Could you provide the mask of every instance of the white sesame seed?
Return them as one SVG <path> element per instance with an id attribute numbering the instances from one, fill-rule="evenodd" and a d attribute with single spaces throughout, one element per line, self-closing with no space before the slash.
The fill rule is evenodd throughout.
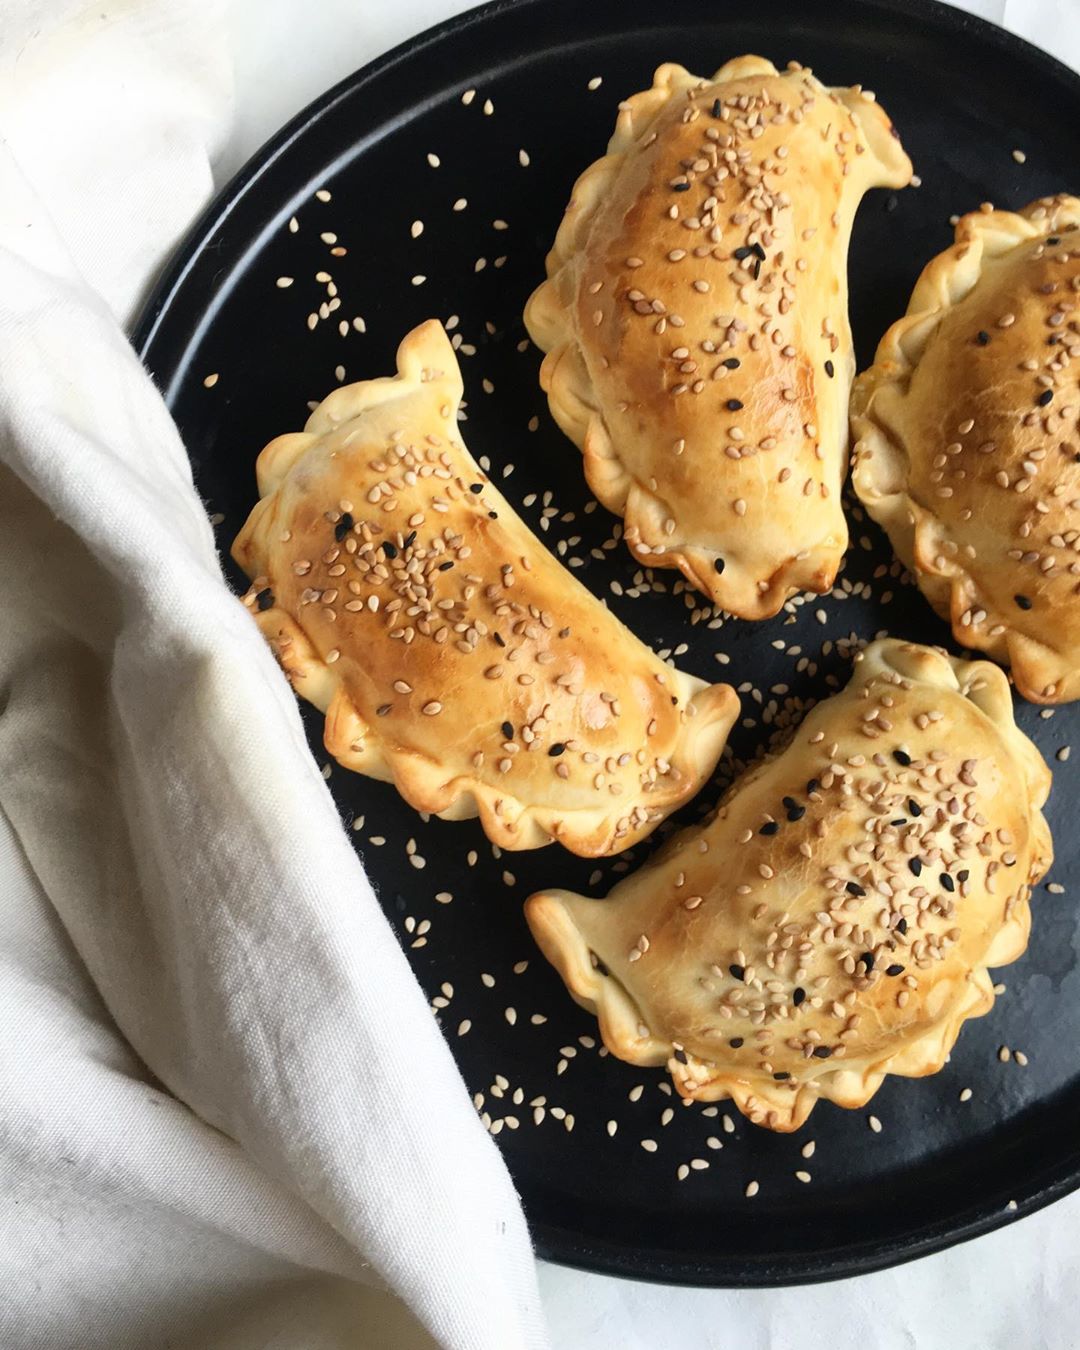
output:
<path id="1" fill-rule="evenodd" d="M 280 289 L 285 289 L 292 286 L 294 282 L 294 278 L 289 276 L 282 275 L 277 278 L 275 284 Z"/>
<path id="2" fill-rule="evenodd" d="M 422 220 L 417 219 L 412 222 L 410 229 L 411 238 L 417 238 L 424 232 L 424 224 Z"/>
<path id="3" fill-rule="evenodd" d="M 219 377 L 219 373 L 212 373 L 203 378 L 203 386 L 208 389 L 213 388 L 218 383 Z"/>
<path id="4" fill-rule="evenodd" d="M 587 82 L 587 89 L 590 91 L 595 91 L 601 87 L 603 80 L 603 76 L 594 76 Z"/>
<path id="5" fill-rule="evenodd" d="M 441 161 L 437 154 L 429 152 L 426 157 L 428 165 L 433 168 L 437 168 L 440 167 Z"/>
<path id="6" fill-rule="evenodd" d="M 758 1194 L 760 1189 L 759 1183 L 755 1180 L 751 1180 L 745 1188 L 744 1195 L 748 1198 L 752 1198 Z"/>
<path id="7" fill-rule="evenodd" d="M 871 1130 L 876 1133 L 880 1133 L 883 1127 L 881 1121 L 874 1115 L 869 1115 L 867 1122 Z"/>
<path id="8" fill-rule="evenodd" d="M 519 164 L 523 167 L 528 167 L 530 163 L 530 157 L 528 153 L 525 149 L 519 149 L 518 156 Z"/>
<path id="9" fill-rule="evenodd" d="M 476 95 L 476 89 L 468 89 L 461 95 L 461 103 L 465 106 L 470 106 Z"/>

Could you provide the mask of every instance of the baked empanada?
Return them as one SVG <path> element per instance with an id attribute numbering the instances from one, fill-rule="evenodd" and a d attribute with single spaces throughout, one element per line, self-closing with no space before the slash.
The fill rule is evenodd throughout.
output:
<path id="1" fill-rule="evenodd" d="M 637 1065 L 666 1064 L 684 1098 L 730 1099 L 754 1122 L 782 1132 L 798 1128 L 820 1097 L 853 1108 L 871 1098 L 887 1073 L 921 1077 L 942 1067 L 964 1019 L 987 1012 L 995 997 L 987 968 L 1013 961 L 1026 948 L 1030 889 L 1052 862 L 1052 839 L 1040 809 L 1049 793 L 1050 772 L 1036 749 L 1014 724 L 1009 684 L 997 666 L 954 659 L 927 647 L 886 639 L 865 649 L 845 690 L 812 710 L 785 751 L 762 762 L 733 786 L 709 824 L 682 832 L 652 861 L 599 901 L 560 890 L 537 894 L 525 906 L 531 930 L 577 1000 L 597 1013 L 604 1041 L 614 1054 Z"/>
<path id="2" fill-rule="evenodd" d="M 529 299 L 524 318 L 533 340 L 547 353 L 540 374 L 555 420 L 583 452 L 586 478 L 600 502 L 625 518 L 625 539 L 640 563 L 678 569 L 716 604 L 746 619 L 771 616 L 794 591 L 828 591 L 848 544 L 840 497 L 846 465 L 848 396 L 854 369 L 847 310 L 846 254 L 853 216 L 870 186 L 904 186 L 912 168 L 883 109 L 859 89 L 829 89 L 799 66 L 780 74 L 770 62 L 748 55 L 729 62 L 706 81 L 671 63 L 657 69 L 652 88 L 623 102 L 608 152 L 579 177 L 547 263 L 548 278 Z"/>
<path id="3" fill-rule="evenodd" d="M 875 365 L 858 378 L 853 396 L 854 487 L 872 517 L 881 524 L 933 607 L 951 622 L 956 640 L 1010 665 L 1017 690 L 1036 703 L 1060 703 L 1080 695 L 1080 199 L 1061 195 L 1033 203 L 1019 213 L 986 210 L 960 218 L 955 244 L 928 264 L 915 287 L 906 316 L 891 326 L 878 348 Z"/>
<path id="4" fill-rule="evenodd" d="M 697 791 L 715 766 L 739 706 L 735 692 L 671 669 L 639 641 L 543 547 L 477 465 L 458 436 L 457 415 L 463 390 L 457 359 L 440 325 L 432 320 L 410 333 L 399 346 L 397 376 L 340 387 L 316 407 L 302 433 L 279 436 L 261 452 L 257 466 L 260 500 L 234 543 L 234 556 L 254 581 L 246 599 L 297 692 L 326 713 L 325 747 L 343 766 L 393 783 L 413 807 L 451 820 L 478 814 L 489 838 L 504 849 L 532 848 L 555 839 L 576 853 L 594 857 L 630 846 Z"/>

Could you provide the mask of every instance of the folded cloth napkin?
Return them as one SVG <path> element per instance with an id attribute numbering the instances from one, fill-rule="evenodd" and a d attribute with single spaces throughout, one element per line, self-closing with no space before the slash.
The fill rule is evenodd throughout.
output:
<path id="1" fill-rule="evenodd" d="M 371 1346 L 417 1344 L 418 1327 L 383 1307 L 378 1325 L 360 1286 L 380 1282 L 400 1296 L 440 1346 L 500 1350 L 544 1344 L 531 1247 L 515 1193 L 352 848 L 304 739 L 294 699 L 246 612 L 228 592 L 176 428 L 121 331 L 142 290 L 210 189 L 209 156 L 229 117 L 230 90 L 218 0 L 5 0 L 0 21 L 0 1342 L 4 1347 Z"/>

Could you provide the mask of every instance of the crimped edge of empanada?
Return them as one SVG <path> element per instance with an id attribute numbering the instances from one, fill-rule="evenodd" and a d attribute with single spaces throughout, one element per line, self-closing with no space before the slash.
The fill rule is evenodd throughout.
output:
<path id="1" fill-rule="evenodd" d="M 623 160 L 643 142 L 671 98 L 692 88 L 758 76 L 781 76 L 774 63 L 753 54 L 726 61 L 709 80 L 696 77 L 678 63 L 664 63 L 655 70 L 652 86 L 622 102 L 607 153 L 579 175 L 546 263 L 547 279 L 536 288 L 525 306 L 524 321 L 531 338 L 545 354 L 539 380 L 556 423 L 582 452 L 586 482 L 602 505 L 625 520 L 624 539 L 641 565 L 675 569 L 718 606 L 746 619 L 760 620 L 775 615 L 790 596 L 807 587 L 822 594 L 832 587 L 846 544 L 823 545 L 785 560 L 767 579 L 749 575 L 736 558 L 727 558 L 722 572 L 716 572 L 717 553 L 665 538 L 665 523 L 672 515 L 662 496 L 630 473 L 620 456 L 596 397 L 572 315 L 575 260 L 585 245 L 592 219 L 622 168 Z M 897 187 L 910 181 L 911 165 L 884 112 L 858 87 L 821 87 L 824 92 L 840 100 L 863 129 L 870 154 Z"/>
<path id="2" fill-rule="evenodd" d="M 329 753 L 344 767 L 390 783 L 414 809 L 452 821 L 478 816 L 489 840 L 508 851 L 536 848 L 556 841 L 580 856 L 600 857 L 632 846 L 650 833 L 662 819 L 694 796 L 714 769 L 739 710 L 739 698 L 727 684 L 709 684 L 674 668 L 667 675 L 672 691 L 685 706 L 689 723 L 682 729 L 678 751 L 669 758 L 682 786 L 676 791 L 655 791 L 644 804 L 645 820 L 619 831 L 627 807 L 556 809 L 532 805 L 467 773 L 448 778 L 435 759 L 416 750 L 389 744 L 354 705 L 333 664 L 326 663 L 293 615 L 274 604 L 252 613 L 295 691 L 325 714 L 324 742 Z M 276 527 L 276 490 L 294 464 L 320 436 L 365 411 L 433 387 L 443 400 L 439 412 L 453 429 L 464 388 L 454 352 L 440 323 L 430 319 L 404 337 L 397 351 L 397 374 L 355 383 L 335 390 L 314 409 L 303 432 L 275 437 L 258 456 L 257 475 L 261 497 L 233 544 L 233 556 L 252 579 L 249 598 L 265 587 L 263 539 Z M 503 500 L 492 484 L 488 496 Z"/>
<path id="3" fill-rule="evenodd" d="M 1061 194 L 1032 202 L 1020 211 L 976 211 L 961 217 L 956 226 L 954 244 L 927 263 L 914 288 L 906 314 L 891 325 L 880 342 L 873 365 L 857 377 L 852 391 L 851 418 L 854 441 L 852 478 L 854 490 L 872 518 L 886 530 L 897 556 L 914 574 L 923 593 L 937 613 L 950 622 L 957 641 L 1010 667 L 1018 691 L 1029 701 L 1056 705 L 1080 697 L 1080 666 L 1050 644 L 1018 629 L 1015 614 L 1002 612 L 983 591 L 976 576 L 964 566 L 962 552 L 933 512 L 908 493 L 909 455 L 874 415 L 874 402 L 880 390 L 892 386 L 904 395 L 934 332 L 950 309 L 969 294 L 981 279 L 984 261 L 1004 256 L 1014 248 L 1080 220 L 1080 198 Z M 977 627 L 962 622 L 965 615 L 980 608 L 988 619 Z"/>
<path id="4" fill-rule="evenodd" d="M 972 968 L 949 1011 L 889 1055 L 858 1062 L 807 1061 L 808 1075 L 795 1087 L 775 1082 L 766 1075 L 749 1075 L 702 1061 L 650 1029 L 638 1005 L 620 980 L 601 964 L 575 921 L 570 904 L 606 904 L 559 888 L 530 895 L 524 909 L 533 936 L 577 1003 L 596 1015 L 604 1044 L 617 1058 L 642 1067 L 666 1066 L 681 1097 L 702 1102 L 730 1100 L 751 1122 L 784 1134 L 799 1129 L 820 1099 L 850 1110 L 867 1104 L 888 1076 L 923 1077 L 938 1072 L 946 1063 L 964 1022 L 989 1012 L 995 998 L 990 969 L 1014 962 L 1026 949 L 1031 926 L 1030 897 L 1022 895 L 991 940 L 981 965 Z M 1050 867 L 1054 852 L 1049 828 L 1041 810 L 1050 792 L 1051 774 L 1039 751 L 1015 723 L 1009 683 L 1001 670 L 985 661 L 964 661 L 941 650 L 886 638 L 870 645 L 855 660 L 870 663 L 867 680 L 877 671 L 895 671 L 909 679 L 948 688 L 973 702 L 1004 738 L 1022 774 L 1032 814 L 1032 869 L 1026 887 L 1032 888 Z M 780 751 L 750 773 L 764 772 Z M 741 789 L 738 779 L 721 802 Z M 681 836 L 674 837 L 664 849 L 677 848 Z"/>

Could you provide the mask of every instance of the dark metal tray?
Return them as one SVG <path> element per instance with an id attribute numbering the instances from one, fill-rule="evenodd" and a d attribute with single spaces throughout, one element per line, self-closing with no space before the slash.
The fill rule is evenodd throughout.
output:
<path id="1" fill-rule="evenodd" d="M 657 63 L 676 59 L 702 75 L 745 51 L 811 65 L 828 84 L 860 83 L 878 92 L 922 175 L 922 187 L 867 197 L 856 225 L 851 262 L 853 323 L 861 366 L 905 302 L 922 263 L 951 239 L 949 217 L 989 199 L 1004 207 L 1079 185 L 1080 78 L 1007 33 L 928 0 L 774 0 L 767 6 L 696 0 L 669 6 L 637 0 L 529 0 L 479 9 L 428 33 L 356 74 L 307 109 L 250 162 L 193 229 L 147 306 L 134 340 L 180 424 L 224 552 L 255 498 L 253 458 L 271 435 L 301 427 L 310 401 L 346 379 L 391 373 L 398 339 L 421 319 L 457 315 L 468 404 L 467 442 L 526 517 L 628 625 L 691 671 L 748 687 L 734 752 L 748 760 L 777 721 L 846 680 L 848 640 L 884 631 L 951 646 L 951 637 L 914 590 L 897 579 L 884 537 L 855 510 L 850 554 L 834 594 L 760 624 L 697 622 L 674 573 L 643 574 L 622 544 L 607 547 L 615 521 L 590 501 L 577 451 L 553 426 L 537 384 L 538 353 L 527 344 L 520 317 L 576 174 L 602 151 L 620 98 L 648 85 Z M 685 1283 L 760 1285 L 841 1277 L 925 1254 L 1039 1207 L 1080 1185 L 1080 942 L 1071 895 L 1080 883 L 1080 833 L 1073 824 L 1080 758 L 1057 762 L 1080 719 L 1078 705 L 1048 714 L 1023 704 L 1018 715 L 1056 770 L 1050 814 L 1059 860 L 1035 898 L 1033 945 L 1024 960 L 1000 973 L 1009 990 L 988 1018 L 966 1025 L 950 1066 L 927 1081 L 890 1080 L 865 1112 L 820 1105 L 800 1133 L 784 1138 L 669 1097 L 666 1077 L 599 1055 L 594 1021 L 573 1004 L 528 937 L 520 902 L 542 884 L 605 892 L 622 863 L 591 864 L 555 849 L 496 857 L 475 823 L 424 822 L 388 788 L 333 767 L 329 784 L 419 979 L 431 997 L 471 1091 L 483 1094 L 542 1255 L 599 1270 Z M 341 305 L 310 330 L 307 317 L 332 298 L 317 273 L 331 273 Z M 305 711 L 313 752 L 325 764 L 320 717 Z M 694 820 L 716 797 L 712 786 L 682 816 Z M 677 1181 L 676 1167 L 696 1157 L 710 1164 Z M 1021 1049 L 1028 1063 L 998 1059 L 1001 1045 Z"/>

